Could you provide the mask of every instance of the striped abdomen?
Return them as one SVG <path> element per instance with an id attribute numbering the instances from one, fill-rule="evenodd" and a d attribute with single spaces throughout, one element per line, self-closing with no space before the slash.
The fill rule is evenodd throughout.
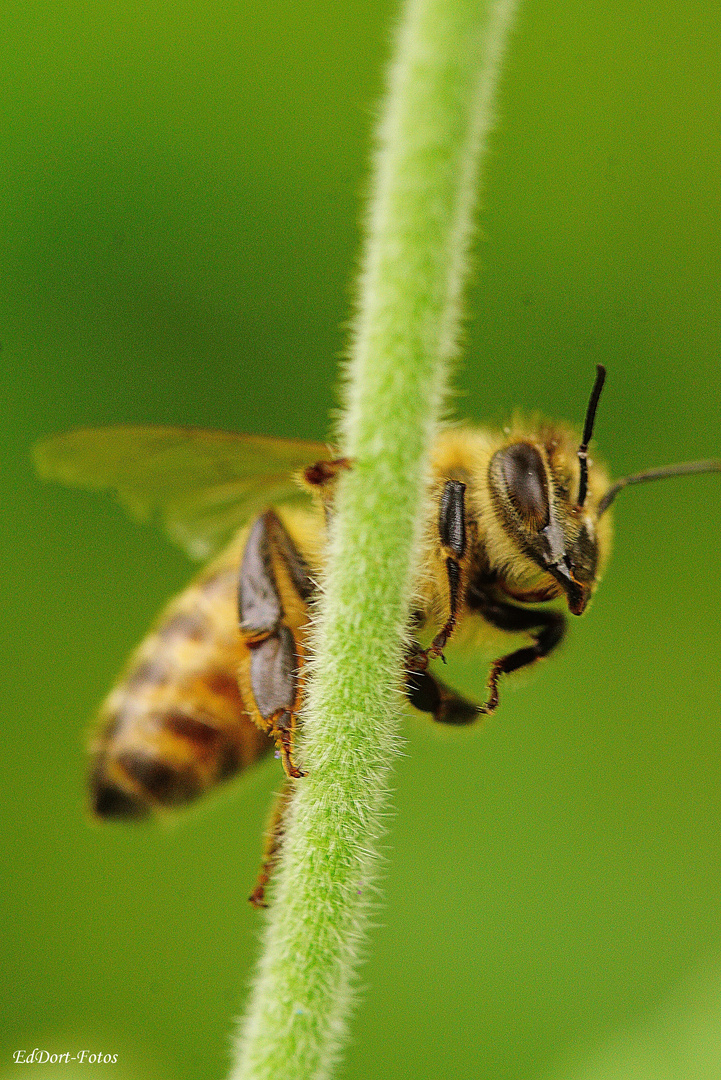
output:
<path id="1" fill-rule="evenodd" d="M 238 626 L 237 579 L 246 533 L 245 529 L 229 548 L 165 609 L 154 629 L 135 652 L 120 682 L 101 707 L 98 730 L 92 744 L 93 764 L 90 782 L 92 807 L 100 817 L 141 818 L 156 808 L 188 803 L 220 781 L 240 771 L 272 749 L 272 740 L 253 723 L 238 690 L 237 670 L 245 649 Z"/>

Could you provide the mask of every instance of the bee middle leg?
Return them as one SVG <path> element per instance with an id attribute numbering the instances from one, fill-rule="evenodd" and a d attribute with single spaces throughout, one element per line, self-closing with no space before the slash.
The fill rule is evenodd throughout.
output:
<path id="1" fill-rule="evenodd" d="M 238 677 L 242 696 L 255 723 L 275 740 L 286 773 L 290 778 L 304 775 L 294 761 L 293 753 L 298 713 L 302 698 L 305 655 L 303 642 L 308 621 L 308 604 L 314 588 L 307 566 L 277 514 L 269 509 L 252 526 L 246 545 L 240 571 L 238 589 L 238 607 L 241 632 L 246 648 L 239 667 Z"/>
<path id="2" fill-rule="evenodd" d="M 342 471 L 352 468 L 351 458 L 341 457 L 336 459 L 319 461 L 305 468 L 302 477 L 309 488 L 319 496 L 322 505 L 327 527 L 330 523 L 334 510 L 335 495 L 337 487 L 337 480 Z"/>
<path id="3" fill-rule="evenodd" d="M 341 470 L 351 468 L 351 460 L 345 456 L 336 459 L 320 461 L 306 467 L 303 473 L 303 478 L 308 485 L 314 488 L 324 489 L 332 486 Z"/>

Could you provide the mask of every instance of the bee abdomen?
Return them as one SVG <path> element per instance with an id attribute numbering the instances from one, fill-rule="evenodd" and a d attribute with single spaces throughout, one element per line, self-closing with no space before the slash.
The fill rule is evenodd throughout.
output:
<path id="1" fill-rule="evenodd" d="M 215 565 L 166 609 L 154 632 L 143 642 L 131 660 L 123 679 L 109 696 L 101 710 L 99 728 L 92 747 L 94 760 L 90 778 L 91 809 L 101 818 L 142 819 L 155 810 L 184 805 L 262 757 L 273 746 L 267 736 L 258 729 L 248 713 L 239 690 L 236 672 L 245 647 L 238 628 L 235 604 L 235 574 Z"/>
<path id="2" fill-rule="evenodd" d="M 200 705 L 197 679 L 192 697 L 184 695 L 182 685 L 175 687 L 181 700 L 164 702 L 139 711 L 137 701 L 130 722 L 120 716 L 100 741 L 91 780 L 92 808 L 98 816 L 134 819 L 145 817 L 155 808 L 179 806 L 192 801 L 219 782 L 232 776 L 265 754 L 272 747 L 269 739 L 243 714 L 237 689 L 228 704 L 235 705 L 234 715 L 228 716 L 229 709 L 217 708 L 217 694 L 208 695 Z"/>

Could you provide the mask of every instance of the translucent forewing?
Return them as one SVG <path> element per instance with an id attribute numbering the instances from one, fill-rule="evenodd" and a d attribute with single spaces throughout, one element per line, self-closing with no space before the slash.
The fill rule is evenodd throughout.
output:
<path id="1" fill-rule="evenodd" d="M 188 428 L 127 426 L 95 429 L 82 429 L 48 438 L 35 446 L 34 460 L 41 477 L 81 488 L 113 491 L 134 517 L 145 520 L 157 515 L 170 538 L 196 560 L 208 559 L 228 543 L 238 528 L 267 505 L 302 500 L 305 494 L 292 475 L 308 464 L 328 456 L 326 444 Z"/>

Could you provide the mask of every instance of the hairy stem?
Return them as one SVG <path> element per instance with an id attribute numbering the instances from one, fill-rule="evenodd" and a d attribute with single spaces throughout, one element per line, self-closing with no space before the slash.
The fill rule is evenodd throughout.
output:
<path id="1" fill-rule="evenodd" d="M 378 141 L 351 357 L 346 373 L 346 406 L 341 422 L 342 449 L 355 463 L 339 484 L 324 590 L 315 633 L 316 659 L 308 692 L 303 753 L 307 777 L 297 783 L 257 976 L 239 1041 L 233 1080 L 323 1080 L 339 1055 L 375 878 L 375 851 L 388 798 L 388 773 L 397 746 L 403 642 L 419 545 L 428 454 L 445 393 L 448 363 L 455 351 L 482 149 L 490 126 L 500 61 L 516 0 L 409 0 L 400 29 Z"/>

